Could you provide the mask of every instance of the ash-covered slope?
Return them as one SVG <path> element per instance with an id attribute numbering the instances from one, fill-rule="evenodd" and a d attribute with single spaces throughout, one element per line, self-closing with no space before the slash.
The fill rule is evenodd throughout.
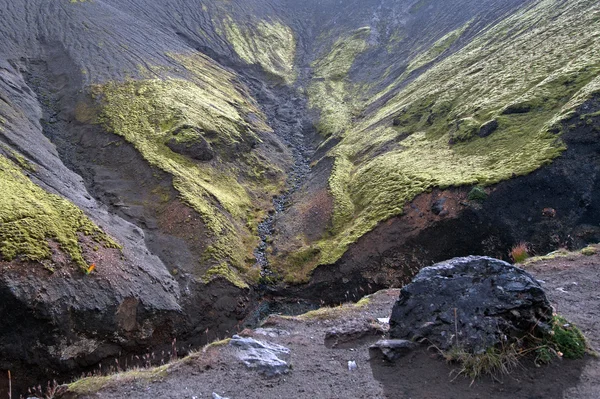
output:
<path id="1" fill-rule="evenodd" d="M 595 1 L 350 0 L 346 1 L 238 0 L 223 2 L 191 0 L 37 0 L 0 3 L 0 222 L 0 316 L 0 350 L 3 369 L 23 361 L 57 370 L 84 367 L 117 353 L 167 343 L 174 336 L 194 344 L 233 330 L 257 303 L 257 286 L 279 293 L 337 301 L 403 281 L 419 265 L 453 255 L 502 253 L 517 240 L 529 240 L 544 250 L 565 243 L 569 234 L 584 242 L 597 236 L 597 226 L 595 137 L 598 128 L 597 101 L 599 10 Z M 466 199 L 474 184 L 489 196 L 483 203 Z M 255 264 L 256 246 L 268 263 L 268 274 Z M 259 223 L 274 209 L 267 225 Z M 287 290 L 288 284 L 311 283 Z"/>

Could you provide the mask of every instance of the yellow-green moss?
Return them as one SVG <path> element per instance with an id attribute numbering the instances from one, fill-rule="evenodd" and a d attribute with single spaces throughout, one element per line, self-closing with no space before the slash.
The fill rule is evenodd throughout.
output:
<path id="1" fill-rule="evenodd" d="M 424 52 L 413 58 L 405 73 L 409 73 L 422 67 L 434 61 L 455 43 L 469 26 L 471 22 L 468 23 L 457 29 L 450 32 L 437 41 L 428 49 Z"/>
<path id="2" fill-rule="evenodd" d="M 527 258 L 524 262 L 522 262 L 520 266 L 525 267 L 545 261 L 553 260 L 559 258 L 574 258 L 577 254 L 566 249 L 560 249 L 555 251 L 554 251 L 542 256 L 535 256 Z"/>
<path id="3" fill-rule="evenodd" d="M 330 320 L 346 316 L 352 313 L 363 310 L 367 306 L 368 306 L 371 300 L 370 296 L 366 296 L 356 303 L 349 303 L 334 307 L 325 307 L 314 310 L 298 316 L 296 317 L 301 320 Z"/>
<path id="4" fill-rule="evenodd" d="M 12 260 L 16 258 L 32 261 L 40 261 L 51 257 L 51 251 L 48 242 L 50 240 L 57 242 L 62 250 L 70 256 L 73 261 L 83 269 L 87 269 L 88 266 L 82 255 L 82 248 L 78 240 L 78 232 L 92 237 L 98 242 L 108 247 L 118 246 L 90 220 L 85 215 L 81 210 L 64 198 L 47 192 L 30 181 L 23 173 L 18 166 L 0 154 L 0 254 L 3 260 Z"/>
<path id="5" fill-rule="evenodd" d="M 248 288 L 248 284 L 244 281 L 236 271 L 231 269 L 226 263 L 222 263 L 212 268 L 207 271 L 203 277 L 203 282 L 206 283 L 217 277 L 223 277 L 234 284 L 238 288 L 244 289 Z"/>
<path id="6" fill-rule="evenodd" d="M 294 252 L 285 257 L 283 261 L 284 262 L 283 266 L 285 278 L 285 282 L 293 284 L 306 283 L 310 280 L 310 272 L 319 262 L 321 249 L 317 247 L 306 247 L 308 248 L 303 248 L 296 252 Z"/>
<path id="7" fill-rule="evenodd" d="M 318 245 L 321 249 L 320 265 L 337 261 L 352 242 L 372 229 L 380 222 L 402 213 L 405 204 L 416 196 L 433 188 L 467 185 L 487 186 L 520 175 L 525 175 L 551 162 L 566 149 L 555 129 L 575 107 L 600 90 L 600 47 L 596 46 L 600 23 L 592 11 L 600 6 L 592 0 L 566 2 L 547 0 L 519 11 L 497 25 L 489 28 L 464 48 L 434 65 L 388 100 L 356 123 L 342 122 L 344 133 L 342 141 L 327 154 L 335 159 L 329 183 L 334 199 L 333 229 Z M 414 66 L 432 61 L 461 35 L 464 27 L 447 36 L 434 46 L 435 51 L 413 60 Z M 478 124 L 493 119 L 497 119 L 498 127 L 489 137 L 481 138 L 476 134 Z M 523 113 L 512 113 L 512 108 L 528 111 Z M 398 120 L 395 127 L 391 125 L 394 118 Z"/>
<path id="8" fill-rule="evenodd" d="M 310 108 L 317 108 L 320 112 L 318 127 L 319 132 L 326 137 L 339 135 L 345 132 L 351 125 L 354 113 L 356 112 L 355 101 L 349 94 L 352 90 L 346 78 L 357 56 L 366 50 L 367 46 L 366 40 L 370 34 L 370 28 L 366 27 L 358 30 L 348 37 L 337 40 L 330 51 L 323 57 L 315 61 L 311 65 L 314 71 L 314 76 L 308 88 L 307 92 Z"/>
<path id="9" fill-rule="evenodd" d="M 589 246 L 584 248 L 580 251 L 582 255 L 589 256 L 590 256 L 594 255 L 598 253 L 598 251 L 597 247 L 593 246 Z"/>
<path id="10" fill-rule="evenodd" d="M 173 366 L 174 363 L 154 368 L 144 369 L 135 369 L 107 376 L 103 376 L 89 377 L 78 380 L 68 385 L 68 392 L 80 395 L 93 395 L 105 388 L 130 383 L 134 381 L 150 381 L 161 380 L 167 376 L 169 368 Z"/>
<path id="11" fill-rule="evenodd" d="M 239 26 L 230 17 L 224 21 L 225 33 L 227 38 L 240 58 L 250 64 L 258 64 L 266 71 L 284 79 L 287 84 L 292 84 L 296 78 L 295 64 L 296 48 L 296 40 L 293 31 L 287 26 L 279 22 L 260 21 L 253 25 Z"/>
<path id="12" fill-rule="evenodd" d="M 205 352 L 213 348 L 216 348 L 225 346 L 229 344 L 231 340 L 231 338 L 227 338 L 225 339 L 214 341 L 204 346 L 202 352 Z"/>
<path id="13" fill-rule="evenodd" d="M 5 153 L 8 154 L 10 159 L 18 165 L 21 169 L 26 170 L 30 172 L 35 172 L 36 170 L 35 166 L 28 161 L 23 155 L 2 144 L 0 144 Z M 1 119 L 0 122 L 1 125 Z"/>
<path id="14" fill-rule="evenodd" d="M 94 87 L 92 91 L 100 105 L 99 121 L 110 131 L 123 137 L 134 146 L 149 163 L 171 175 L 174 187 L 182 199 L 200 214 L 212 237 L 212 241 L 200 262 L 208 266 L 225 262 L 242 271 L 246 269 L 245 258 L 251 253 L 258 239 L 252 236 L 245 223 L 249 215 L 257 205 L 255 200 L 257 195 L 266 192 L 274 194 L 284 182 L 265 181 L 269 171 L 276 174 L 282 172 L 247 151 L 254 142 L 261 141 L 254 132 L 271 130 L 244 86 L 239 83 L 233 74 L 219 67 L 206 57 L 171 55 L 173 59 L 185 67 L 190 74 L 187 79 L 168 78 L 108 83 Z M 211 162 L 198 162 L 171 150 L 167 145 L 168 140 L 193 140 L 193 135 L 187 138 L 189 132 L 199 135 L 211 145 L 216 154 Z M 253 115 L 252 122 L 247 122 L 249 113 Z M 225 273 L 224 277 L 232 277 L 233 273 Z M 231 282 L 239 285 L 238 278 Z"/>

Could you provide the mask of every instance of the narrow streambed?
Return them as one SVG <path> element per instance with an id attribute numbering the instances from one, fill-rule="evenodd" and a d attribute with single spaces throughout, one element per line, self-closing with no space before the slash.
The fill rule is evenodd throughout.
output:
<path id="1" fill-rule="evenodd" d="M 288 179 L 288 190 L 283 194 L 273 198 L 273 210 L 258 225 L 258 233 L 260 241 L 254 252 L 256 259 L 255 267 L 261 268 L 261 276 L 269 278 L 275 277 L 275 273 L 271 270 L 268 258 L 268 250 L 275 233 L 275 225 L 278 215 L 284 211 L 290 205 L 290 201 L 293 195 L 302 185 L 310 173 L 309 158 L 306 154 L 305 149 L 302 148 L 292 152 L 294 152 L 295 163 L 292 171 Z"/>
<path id="2" fill-rule="evenodd" d="M 268 118 L 276 133 L 291 151 L 294 163 L 288 173 L 287 190 L 282 194 L 273 198 L 273 210 L 258 225 L 259 244 L 254 251 L 256 262 L 255 267 L 260 268 L 262 277 L 265 282 L 276 280 L 277 276 L 271 268 L 268 257 L 269 249 L 276 231 L 276 226 L 278 215 L 285 211 L 291 204 L 295 193 L 301 188 L 308 178 L 311 172 L 310 161 L 314 151 L 310 144 L 315 127 L 307 121 L 306 100 L 295 97 L 289 93 L 282 93 L 283 98 L 288 97 L 280 104 L 272 104 L 266 108 Z"/>

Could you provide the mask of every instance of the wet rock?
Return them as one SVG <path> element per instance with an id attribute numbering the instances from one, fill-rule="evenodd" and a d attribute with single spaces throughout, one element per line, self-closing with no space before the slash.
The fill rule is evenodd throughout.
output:
<path id="1" fill-rule="evenodd" d="M 230 345 L 238 349 L 238 358 L 249 368 L 256 369 L 260 372 L 270 377 L 283 374 L 289 373 L 289 365 L 287 362 L 291 351 L 287 348 L 279 345 L 263 342 L 250 338 L 246 338 L 236 335 L 230 340 Z"/>
<path id="2" fill-rule="evenodd" d="M 369 348 L 370 352 L 376 355 L 380 353 L 384 359 L 390 361 L 394 361 L 406 355 L 418 346 L 415 343 L 407 340 L 395 339 L 389 339 L 387 340 L 381 340 L 376 343 Z"/>
<path id="3" fill-rule="evenodd" d="M 498 122 L 495 120 L 491 120 L 487 122 L 483 124 L 482 124 L 479 130 L 478 136 L 483 138 L 487 137 L 493 133 L 495 131 L 496 131 L 499 126 Z"/>
<path id="4" fill-rule="evenodd" d="M 478 353 L 506 341 L 510 342 L 531 333 L 536 334 L 547 331 L 553 310 L 540 284 L 528 273 L 503 261 L 487 257 L 470 256 L 463 258 L 457 258 L 422 269 L 412 282 L 403 288 L 399 298 L 394 306 L 390 322 L 390 334 L 392 338 L 419 340 L 423 340 L 444 350 L 456 345 L 473 352 Z"/>

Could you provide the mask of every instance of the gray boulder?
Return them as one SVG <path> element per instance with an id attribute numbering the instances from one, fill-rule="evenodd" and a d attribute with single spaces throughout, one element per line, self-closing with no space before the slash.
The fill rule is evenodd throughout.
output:
<path id="1" fill-rule="evenodd" d="M 479 353 L 502 342 L 511 342 L 530 333 L 539 334 L 548 330 L 553 310 L 540 284 L 527 272 L 503 261 L 487 257 L 470 256 L 463 258 L 457 258 L 422 269 L 412 282 L 403 288 L 399 298 L 394 306 L 390 322 L 390 334 L 392 338 L 418 340 L 422 339 L 444 350 L 456 345 L 475 353 Z"/>
<path id="2" fill-rule="evenodd" d="M 288 362 L 290 354 L 290 350 L 284 346 L 263 342 L 250 338 L 246 338 L 234 335 L 229 344 L 238 349 L 238 358 L 249 368 L 255 369 L 269 377 L 289 373 L 289 366 Z"/>

